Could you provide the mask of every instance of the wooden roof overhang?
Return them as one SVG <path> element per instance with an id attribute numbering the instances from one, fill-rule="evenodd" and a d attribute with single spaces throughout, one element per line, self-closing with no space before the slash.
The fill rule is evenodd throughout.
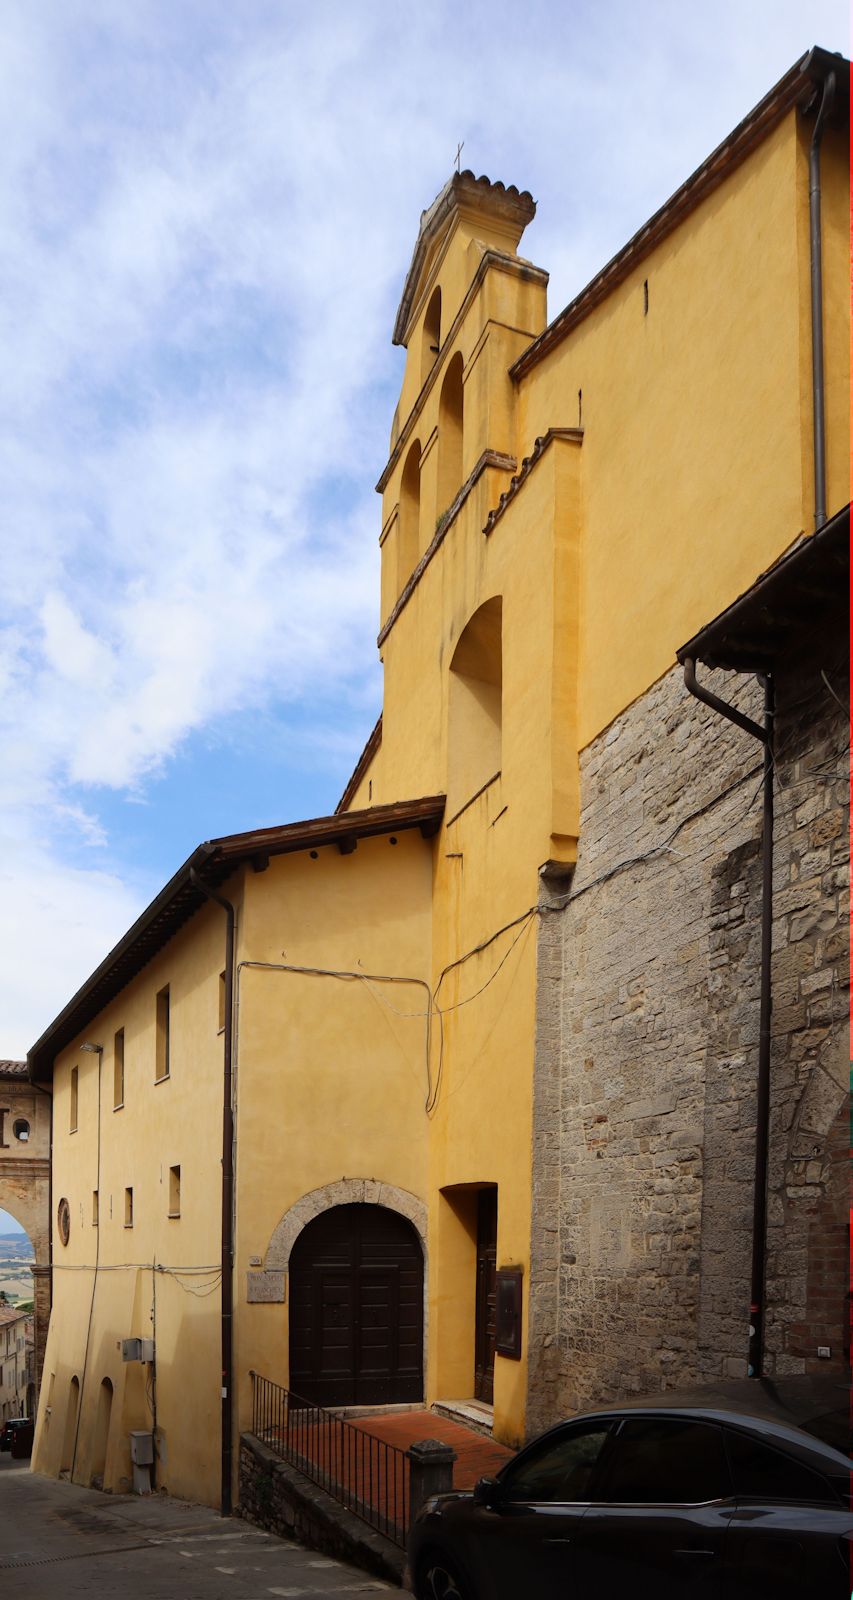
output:
<path id="1" fill-rule="evenodd" d="M 846 630 L 849 613 L 850 576 L 849 503 L 817 532 L 802 539 L 740 597 L 675 653 L 682 666 L 688 659 L 711 667 L 743 672 L 769 672 L 793 652 L 804 639 L 818 628 L 829 633 L 837 626 Z"/>
<path id="2" fill-rule="evenodd" d="M 416 829 L 427 839 L 438 831 L 444 811 L 445 796 L 434 796 L 227 836 L 206 842 L 196 849 L 67 1004 L 27 1054 L 29 1077 L 33 1082 L 50 1081 L 55 1058 L 185 924 L 208 899 L 194 881 L 194 876 L 215 890 L 241 865 L 252 865 L 258 872 L 268 865 L 270 857 L 335 844 L 343 855 L 350 853 L 361 839 Z"/>

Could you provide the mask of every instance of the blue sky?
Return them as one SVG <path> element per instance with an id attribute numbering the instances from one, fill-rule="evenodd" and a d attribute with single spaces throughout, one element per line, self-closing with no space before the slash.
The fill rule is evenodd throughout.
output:
<path id="1" fill-rule="evenodd" d="M 812 43 L 849 50 L 844 0 L 721 0 L 713 7 L 677 3 L 433 3 L 420 16 L 390 0 L 314 4 L 139 0 L 132 6 L 93 0 L 6 0 L 0 80 L 0 334 L 0 579 L 5 600 L 0 625 L 0 871 L 4 879 L 1 1055 L 20 1056 L 194 845 L 214 834 L 331 811 L 382 702 L 377 649 L 379 504 L 372 488 L 384 464 L 403 358 L 389 337 L 420 214 L 447 179 L 460 138 L 463 165 L 533 190 L 540 207 L 521 249 L 551 272 L 549 311 L 553 316 Z"/>

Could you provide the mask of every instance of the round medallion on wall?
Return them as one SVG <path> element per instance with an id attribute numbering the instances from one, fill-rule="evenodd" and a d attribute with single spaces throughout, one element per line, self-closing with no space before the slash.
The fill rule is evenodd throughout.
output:
<path id="1" fill-rule="evenodd" d="M 60 1240 L 64 1247 L 68 1244 L 70 1233 L 70 1209 L 69 1204 L 66 1198 L 62 1198 L 59 1202 L 57 1210 L 57 1225 Z"/>

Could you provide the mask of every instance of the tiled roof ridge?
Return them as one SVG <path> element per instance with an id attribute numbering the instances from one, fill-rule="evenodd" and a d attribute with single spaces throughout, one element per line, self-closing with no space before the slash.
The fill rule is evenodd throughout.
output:
<path id="1" fill-rule="evenodd" d="M 370 733 L 335 809 L 335 815 L 343 813 L 347 810 L 349 803 L 356 791 L 361 780 L 369 765 L 373 755 L 381 743 L 383 716 L 381 711 Z"/>
<path id="2" fill-rule="evenodd" d="M 489 512 L 483 530 L 484 535 L 488 536 L 552 441 L 557 438 L 564 438 L 582 442 L 583 430 L 579 428 L 567 427 L 555 427 L 536 437 L 533 448 L 528 456 L 523 458 L 518 472 L 513 476 L 507 489 L 500 496 L 497 505 Z"/>
<path id="3" fill-rule="evenodd" d="M 26 1060 L 0 1059 L 0 1077 L 26 1077 L 28 1070 Z"/>
<path id="4" fill-rule="evenodd" d="M 495 192 L 503 193 L 513 199 L 534 203 L 532 194 L 528 189 L 521 190 L 514 184 L 506 185 L 500 180 L 491 180 L 485 173 L 477 177 L 471 168 L 466 168 L 455 176 L 460 179 L 469 179 L 476 184 L 484 186 Z"/>

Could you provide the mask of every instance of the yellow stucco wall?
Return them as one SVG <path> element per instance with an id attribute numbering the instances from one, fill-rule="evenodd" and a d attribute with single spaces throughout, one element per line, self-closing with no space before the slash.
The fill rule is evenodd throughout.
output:
<path id="1" fill-rule="evenodd" d="M 381 644 L 385 673 L 382 743 L 352 800 L 353 806 L 447 789 L 447 820 L 436 845 L 432 984 L 445 966 L 536 902 L 542 862 L 572 862 L 578 827 L 578 752 L 673 665 L 676 648 L 747 588 L 812 522 L 811 411 L 807 156 L 810 128 L 794 112 L 548 354 L 514 386 L 505 370 L 517 352 L 505 331 L 491 367 L 482 361 L 493 337 L 485 280 L 452 344 L 465 357 L 464 473 L 488 450 L 504 451 L 520 464 L 547 430 L 583 427 L 583 440 L 555 439 L 537 460 L 487 538 L 482 530 L 511 476 L 496 467 L 481 475 Z M 464 1185 L 491 1182 L 499 1186 L 498 1263 L 529 1263 L 532 1055 L 534 1043 L 535 927 L 489 983 L 512 933 L 468 964 L 440 993 L 458 1000 L 488 985 L 445 1024 L 442 1087 L 430 1132 L 432 1308 L 439 1350 L 432 1396 L 471 1391 L 471 1211 Z M 497 594 L 504 598 L 501 777 L 454 823 L 459 800 L 448 745 L 450 663 L 460 634 L 479 606 Z M 843 138 L 828 132 L 823 154 L 829 492 L 830 514 L 848 500 L 846 406 L 849 393 Z M 428 443 L 421 489 L 421 553 L 435 531 L 434 458 L 440 445 L 436 393 L 421 394 L 410 370 L 419 358 L 419 323 L 414 324 L 397 425 Z M 500 1438 L 518 1439 L 524 1428 L 524 1365 L 497 1359 L 494 1424 Z M 501 329 L 539 326 L 542 285 L 502 274 Z M 400 588 L 391 550 L 402 460 L 383 479 L 383 622 Z M 462 296 L 471 262 L 451 235 L 440 271 Z M 440 273 L 435 270 L 422 291 L 423 307 Z"/>
<path id="2" fill-rule="evenodd" d="M 222 1037 L 219 1031 L 219 974 L 223 967 L 225 918 L 219 908 L 205 907 L 86 1030 L 85 1040 L 105 1046 L 101 1065 L 100 1183 L 98 1179 L 98 1056 L 70 1046 L 57 1060 L 54 1076 L 53 1252 L 54 1299 L 41 1394 L 34 1468 L 54 1474 L 72 1464 L 62 1456 L 71 1381 L 76 1375 L 82 1391 L 74 1480 L 88 1484 L 99 1464 L 92 1459 L 100 1384 L 109 1379 L 114 1390 L 104 1486 L 119 1493 L 130 1486 L 129 1430 L 152 1427 L 151 1405 L 144 1388 L 149 1369 L 123 1362 L 118 1340 L 133 1336 L 155 1336 L 159 1483 L 172 1493 L 218 1503 L 219 1369 L 218 1293 L 203 1297 L 217 1283 L 220 1254 L 222 1099 Z M 156 994 L 168 983 L 171 997 L 170 1076 L 156 1083 Z M 114 1037 L 123 1027 L 125 1039 L 125 1096 L 123 1108 L 114 1110 Z M 169 1168 L 181 1167 L 181 1217 L 169 1218 Z M 70 1201 L 71 1227 L 67 1247 L 58 1237 L 56 1213 L 62 1197 Z M 70 1073 L 78 1067 L 78 1129 L 70 1128 Z M 125 1188 L 133 1188 L 133 1227 L 124 1227 Z M 99 1189 L 99 1222 L 93 1226 L 93 1190 Z M 97 1248 L 99 1252 L 97 1294 L 91 1297 Z"/>
<path id="3" fill-rule="evenodd" d="M 348 856 L 331 846 L 283 857 L 231 881 L 239 904 L 236 1075 L 235 1425 L 250 1421 L 249 1368 L 287 1383 L 289 1299 L 248 1300 L 250 1274 L 271 1270 L 276 1229 L 304 1197 L 346 1181 L 372 1181 L 409 1196 L 428 1215 L 427 1400 L 468 1398 L 473 1388 L 477 1186 L 498 1185 L 497 1263 L 529 1269 L 538 874 L 572 864 L 579 830 L 578 752 L 672 665 L 676 648 L 734 599 L 811 523 L 811 411 L 806 144 L 794 112 L 518 384 L 507 369 L 545 324 L 545 276 L 521 264 L 489 264 L 452 339 L 446 337 L 490 246 L 512 245 L 466 212 L 447 229 L 417 291 L 392 455 L 383 477 L 381 614 L 385 679 L 382 743 L 350 803 L 356 808 L 447 791 L 445 824 L 429 844 L 415 832 L 364 841 Z M 88 1483 L 99 1383 L 108 1376 L 115 1386 L 107 1486 L 127 1482 L 127 1428 L 147 1426 L 141 1369 L 122 1366 L 115 1338 L 148 1331 L 157 1281 L 159 1479 L 175 1492 L 215 1502 L 218 1490 L 219 1304 L 151 1266 L 213 1265 L 219 1258 L 222 1036 L 217 1032 L 225 918 L 211 906 L 199 913 L 89 1028 L 86 1037 L 103 1043 L 100 1245 L 102 1272 L 92 1318 L 75 1477 Z M 97 1162 L 97 1058 L 69 1048 L 57 1060 L 54 1204 L 66 1193 L 72 1204 L 71 1242 L 55 1246 L 55 1309 L 45 1369 L 35 1466 L 56 1473 L 65 1465 L 65 1416 L 71 1376 L 82 1375 L 90 1313 L 94 1238 L 90 1209 Z M 847 304 L 843 141 L 829 133 L 823 146 L 830 513 L 847 501 Z M 447 507 L 440 481 L 440 393 L 451 361 L 463 357 L 463 440 L 458 489 L 488 456 L 402 608 L 399 500 L 410 441 L 422 449 L 417 557 L 428 550 Z M 460 640 L 472 617 L 500 599 L 500 667 L 459 691 Z M 513 1443 L 525 1433 L 526 1305 L 520 1359 L 495 1361 L 495 1433 Z M 172 985 L 174 1073 L 155 1086 L 155 995 Z M 304 966 L 427 980 L 435 1007 L 428 1055 L 423 988 L 281 971 Z M 423 322 L 436 283 L 442 287 L 442 349 L 424 384 Z M 128 1089 L 125 1110 L 112 1112 L 112 1038 L 125 1027 Z M 181 1162 L 182 1219 L 166 1217 L 162 1176 Z M 67 1127 L 71 1066 L 80 1071 L 79 1131 Z M 126 1184 L 134 1185 L 134 1229 L 125 1231 L 120 1206 Z M 487 536 L 486 521 L 512 483 L 513 461 L 522 476 Z M 558 429 L 528 466 L 535 439 Z"/>
<path id="4" fill-rule="evenodd" d="M 241 1424 L 247 1427 L 250 1416 L 249 1368 L 281 1384 L 288 1383 L 288 1296 L 283 1303 L 246 1303 L 251 1257 L 265 1264 L 276 1225 L 303 1196 L 344 1179 L 369 1180 L 404 1191 L 427 1204 L 426 1075 L 427 997 L 422 985 L 429 972 L 431 850 L 416 831 L 361 841 L 353 854 L 342 856 L 335 845 L 273 859 L 266 873 L 248 876 L 239 960 L 274 963 L 272 970 L 243 965 L 240 972 L 237 1089 L 236 1370 Z M 281 970 L 282 965 L 364 973 L 364 980 Z M 383 984 L 383 975 L 415 981 Z"/>

